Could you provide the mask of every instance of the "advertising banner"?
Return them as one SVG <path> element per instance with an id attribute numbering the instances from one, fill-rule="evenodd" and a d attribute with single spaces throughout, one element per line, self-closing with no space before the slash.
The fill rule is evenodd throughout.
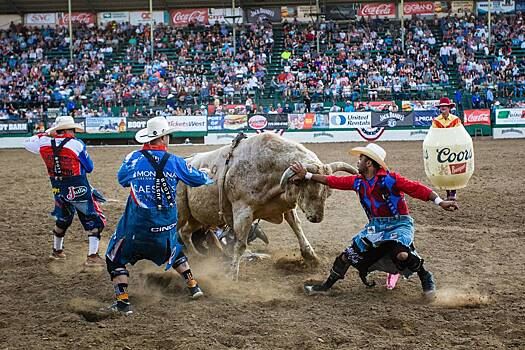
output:
<path id="1" fill-rule="evenodd" d="M 117 133 L 126 131 L 126 118 L 114 117 L 87 117 L 85 120 L 85 129 L 86 133 Z"/>
<path id="2" fill-rule="evenodd" d="M 452 1 L 451 4 L 451 14 L 454 15 L 462 16 L 466 14 L 473 13 L 474 11 L 474 2 L 472 1 Z"/>
<path id="3" fill-rule="evenodd" d="M 433 110 L 438 111 L 437 105 L 439 104 L 439 100 L 426 100 L 412 101 L 408 101 L 404 100 L 406 101 L 402 101 L 402 111 L 412 111 Z"/>
<path id="4" fill-rule="evenodd" d="M 511 13 L 515 12 L 515 0 L 494 0 L 496 1 L 491 1 L 492 7 L 491 13 L 499 14 L 504 13 Z M 488 1 L 481 1 L 476 3 L 476 9 L 478 14 L 487 14 L 489 10 L 488 9 Z"/>
<path id="5" fill-rule="evenodd" d="M 102 25 L 112 22 L 122 23 L 129 22 L 129 12 L 125 11 L 120 11 L 122 12 L 102 12 L 98 13 L 97 18 L 99 26 Z"/>
<path id="6" fill-rule="evenodd" d="M 329 112 L 329 128 L 332 129 L 357 128 L 366 128 L 371 127 L 371 112 Z"/>
<path id="7" fill-rule="evenodd" d="M 464 123 L 462 123 L 466 126 L 471 125 L 491 125 L 490 114 L 490 110 L 488 109 L 476 109 L 474 110 L 465 110 L 464 113 Z"/>
<path id="8" fill-rule="evenodd" d="M 288 127 L 288 114 L 256 114 L 248 117 L 248 125 L 249 129 L 256 130 L 286 130 Z"/>
<path id="9" fill-rule="evenodd" d="M 72 12 L 72 16 L 71 19 L 72 23 L 76 24 L 95 25 L 96 23 L 96 14 L 87 12 Z M 57 13 L 57 20 L 56 24 L 59 26 L 69 26 L 69 13 Z"/>
<path id="10" fill-rule="evenodd" d="M 371 123 L 372 127 L 387 127 L 392 128 L 398 126 L 413 126 L 413 112 L 371 112 Z"/>
<path id="11" fill-rule="evenodd" d="M 193 9 L 176 9 L 170 10 L 170 16 L 173 26 L 186 26 L 191 23 L 196 24 L 208 24 L 208 8 L 195 8 Z"/>
<path id="12" fill-rule="evenodd" d="M 394 101 L 371 101 L 369 102 L 354 102 L 354 106 L 357 112 L 358 111 L 374 111 L 378 112 L 383 111 L 391 111 L 389 110 L 397 111 L 398 108 Z"/>
<path id="13" fill-rule="evenodd" d="M 515 3 L 515 11 L 518 12 L 524 12 L 525 10 L 525 0 L 517 0 Z"/>
<path id="14" fill-rule="evenodd" d="M 170 126 L 171 127 L 175 128 L 175 132 L 207 132 L 207 116 L 200 115 L 198 116 L 170 116 L 166 117 Z"/>
<path id="15" fill-rule="evenodd" d="M 248 125 L 248 118 L 246 114 L 242 115 L 231 114 L 227 115 L 216 115 L 208 116 L 208 130 L 237 130 L 246 129 Z"/>
<path id="16" fill-rule="evenodd" d="M 29 13 L 24 16 L 24 24 L 28 26 L 54 26 L 56 23 L 56 13 Z"/>
<path id="17" fill-rule="evenodd" d="M 236 114 L 248 114 L 246 107 L 244 104 L 232 104 L 228 105 L 221 105 L 216 107 L 215 105 L 209 105 L 208 108 L 208 115 L 212 115 L 217 114 L 217 115 Z"/>
<path id="18" fill-rule="evenodd" d="M 273 23 L 277 22 L 281 22 L 281 7 L 273 7 L 265 8 L 259 7 L 257 8 L 249 8 L 245 10 L 247 22 L 251 23 L 255 23 L 261 20 L 267 20 Z"/>
<path id="19" fill-rule="evenodd" d="M 208 23 L 211 25 L 218 23 L 221 24 L 223 23 L 232 24 L 233 19 L 231 18 L 232 14 L 232 8 L 210 8 L 208 14 Z M 235 23 L 239 24 L 243 24 L 243 13 L 241 8 L 235 8 L 233 12 L 233 16 L 238 16 L 235 19 Z"/>
<path id="20" fill-rule="evenodd" d="M 330 126 L 329 114 L 323 113 L 300 113 L 298 114 L 288 114 L 288 129 L 297 130 L 323 129 L 328 129 Z"/>
<path id="21" fill-rule="evenodd" d="M 166 23 L 165 15 L 164 11 L 154 11 L 151 13 L 148 11 L 129 11 L 130 25 L 150 24 L 151 18 L 155 24 L 161 24 Z"/>
<path id="22" fill-rule="evenodd" d="M 147 122 L 149 118 L 126 118 L 126 130 L 129 131 L 135 132 L 141 129 L 146 128 Z"/>
<path id="23" fill-rule="evenodd" d="M 404 13 L 405 16 L 422 15 L 433 15 L 434 13 L 435 5 L 434 7 L 434 2 L 430 1 L 422 1 L 418 2 L 405 2 L 403 7 Z"/>
<path id="24" fill-rule="evenodd" d="M 358 16 L 363 17 L 371 17 L 376 18 L 374 17 L 385 18 L 396 18 L 396 5 L 393 3 L 365 3 L 367 4 L 362 4 L 358 10 Z"/>
<path id="25" fill-rule="evenodd" d="M 522 125 L 525 124 L 525 109 L 519 108 L 512 109 L 500 109 L 496 110 L 496 125 L 507 125 L 518 124 Z"/>
<path id="26" fill-rule="evenodd" d="M 432 16 L 436 15 L 439 17 L 447 16 L 450 10 L 450 6 L 449 2 L 445 1 L 414 1 L 410 2 L 405 2 L 403 7 L 404 11 L 404 18 L 410 18 L 413 16 Z M 399 16 L 401 16 L 401 7 L 399 7 Z"/>
<path id="27" fill-rule="evenodd" d="M 28 133 L 28 125 L 27 121 L 7 121 L 1 120 L 0 123 L 0 135 L 13 134 L 23 134 Z"/>
<path id="28" fill-rule="evenodd" d="M 414 111 L 413 118 L 413 126 L 429 127 L 431 126 L 433 118 L 435 118 L 439 113 L 438 111 L 432 110 L 421 110 L 417 111 Z"/>
<path id="29" fill-rule="evenodd" d="M 331 5 L 327 5 L 325 8 L 326 20 L 346 20 L 355 19 L 359 9 L 360 9 L 360 5 L 356 3 L 357 4 L 349 4 Z M 317 12 L 315 9 L 313 12 Z"/>
<path id="30" fill-rule="evenodd" d="M 296 18 L 298 22 L 310 22 L 316 18 L 311 16 L 318 12 L 316 6 L 281 6 L 281 14 L 282 20 L 286 20 L 289 22 L 293 22 Z"/>
<path id="31" fill-rule="evenodd" d="M 493 138 L 496 139 L 508 139 L 521 138 L 525 138 L 525 127 L 503 127 L 501 128 L 494 128 L 493 131 Z"/>

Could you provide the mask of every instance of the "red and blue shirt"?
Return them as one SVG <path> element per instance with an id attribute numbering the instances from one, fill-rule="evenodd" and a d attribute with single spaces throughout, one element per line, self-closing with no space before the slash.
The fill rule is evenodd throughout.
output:
<path id="1" fill-rule="evenodd" d="M 327 183 L 330 188 L 345 190 L 352 190 L 356 191 L 365 210 L 370 217 L 391 217 L 397 215 L 409 215 L 409 210 L 404 197 L 405 194 L 424 201 L 429 201 L 432 189 L 416 181 L 410 180 L 394 172 L 388 172 L 381 168 L 373 178 L 368 180 L 361 175 L 341 176 L 327 176 Z M 393 213 L 389 206 L 388 197 L 392 198 L 391 202 L 397 207 L 394 210 L 398 213 Z"/>
<path id="2" fill-rule="evenodd" d="M 65 133 L 65 134 L 58 135 L 53 138 L 45 134 L 40 134 L 32 136 L 24 142 L 24 147 L 29 151 L 36 154 L 40 154 L 46 166 L 49 176 L 52 177 L 60 175 L 66 177 L 73 176 L 84 175 L 93 171 L 94 165 L 92 160 L 86 150 L 86 146 L 81 140 L 74 138 L 73 135 Z M 55 174 L 54 152 L 51 143 L 53 139 L 58 147 L 66 138 L 70 139 L 59 152 L 59 161 L 62 174 Z"/>

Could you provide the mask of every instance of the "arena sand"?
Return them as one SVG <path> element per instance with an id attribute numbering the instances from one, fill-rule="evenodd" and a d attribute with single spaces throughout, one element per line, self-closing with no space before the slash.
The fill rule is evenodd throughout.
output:
<path id="1" fill-rule="evenodd" d="M 383 288 L 384 274 L 373 275 L 379 286 L 365 289 L 352 269 L 344 281 L 338 282 L 330 296 L 307 297 L 301 292 L 304 281 L 323 279 L 333 260 L 366 221 L 355 194 L 336 190 L 327 201 L 325 220 L 319 224 L 308 223 L 301 214 L 305 232 L 320 258 L 319 266 L 310 267 L 301 262 L 297 240 L 287 225 L 262 224 L 270 239 L 270 246 L 255 243 L 250 249 L 271 254 L 271 259 L 242 263 L 240 280 L 236 284 L 224 276 L 225 263 L 219 259 L 191 259 L 193 268 L 207 295 L 199 301 L 190 301 L 182 281 L 175 273 L 166 272 L 148 262 L 141 262 L 131 268 L 131 297 L 137 311 L 133 317 L 109 317 L 97 310 L 112 303 L 112 289 L 106 272 L 87 270 L 82 267 L 88 244 L 77 220 L 66 236 L 67 261 L 62 264 L 49 262 L 52 220 L 48 214 L 53 207 L 50 188 L 41 159 L 22 150 L 0 150 L 0 192 L 4 215 L 0 216 L 0 349 L 297 349 L 371 348 L 456 349 L 525 349 L 524 246 L 525 189 L 523 172 L 525 141 L 475 141 L 476 171 L 467 189 L 459 191 L 460 212 L 447 214 L 432 204 L 408 199 L 416 224 L 416 245 L 436 277 L 439 290 L 435 302 L 429 304 L 421 297 L 418 279 L 401 280 L 392 292 Z M 116 174 L 121 161 L 131 148 L 89 148 L 97 167 L 90 181 L 111 199 L 104 207 L 109 222 L 101 243 L 104 249 L 122 211 L 128 192 L 117 185 Z M 427 183 L 422 164 L 420 142 L 384 143 L 390 167 L 406 176 Z M 325 163 L 338 160 L 357 161 L 347 155 L 348 148 L 356 144 L 307 144 Z M 182 156 L 213 148 L 204 146 L 171 148 Z"/>

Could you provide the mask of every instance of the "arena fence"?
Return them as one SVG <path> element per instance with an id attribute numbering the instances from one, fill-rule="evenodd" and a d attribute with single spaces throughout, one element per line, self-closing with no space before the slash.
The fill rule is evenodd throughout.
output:
<path id="1" fill-rule="evenodd" d="M 343 112 L 315 113 L 239 114 L 233 109 L 225 109 L 220 114 L 189 116 L 167 116 L 168 121 L 176 130 L 172 136 L 176 143 L 191 143 L 222 144 L 229 143 L 238 132 L 252 133 L 273 132 L 301 142 L 340 142 L 363 141 L 398 141 L 423 140 L 437 112 L 426 110 Z M 499 109 L 493 112 L 488 109 L 465 110 L 461 117 L 468 132 L 473 136 L 492 136 L 496 138 L 525 138 L 525 108 Z M 135 132 L 146 126 L 147 118 L 95 117 L 75 120 L 84 127 L 84 132 L 78 136 L 90 144 L 132 144 Z M 52 118 L 45 123 L 34 124 L 24 120 L 0 120 L 0 147 L 20 147 L 24 138 L 38 132 L 42 132 L 54 123 Z"/>

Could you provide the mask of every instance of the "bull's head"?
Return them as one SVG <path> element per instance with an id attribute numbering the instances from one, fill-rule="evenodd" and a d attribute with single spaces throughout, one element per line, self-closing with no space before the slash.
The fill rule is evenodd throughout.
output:
<path id="1" fill-rule="evenodd" d="M 281 176 L 280 185 L 282 189 L 286 190 L 286 194 L 295 200 L 300 209 L 305 213 L 306 217 L 310 222 L 317 223 L 321 222 L 324 217 L 324 210 L 325 202 L 330 194 L 330 189 L 325 185 L 312 181 L 302 181 L 295 184 L 294 189 L 288 186 L 289 181 L 295 174 L 291 168 L 287 168 Z M 315 174 L 329 175 L 338 171 L 344 171 L 353 174 L 358 174 L 357 169 L 349 164 L 342 162 L 336 162 L 328 164 L 302 164 L 309 172 Z"/>

